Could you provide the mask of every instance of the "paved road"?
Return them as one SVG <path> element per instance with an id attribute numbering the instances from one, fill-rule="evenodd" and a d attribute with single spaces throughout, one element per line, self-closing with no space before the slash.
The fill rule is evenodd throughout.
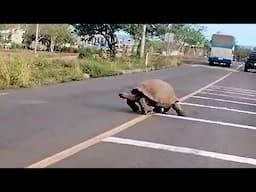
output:
<path id="1" fill-rule="evenodd" d="M 130 167 L 256 167 L 256 155 L 255 151 L 256 141 L 256 93 L 255 74 L 242 72 L 242 68 L 235 70 L 239 65 L 235 65 L 230 69 L 223 67 L 211 67 L 196 64 L 194 65 L 183 65 L 176 68 L 145 73 L 139 73 L 107 78 L 92 79 L 86 81 L 69 83 L 32 89 L 1 91 L 0 96 L 0 155 L 0 167 Z M 183 99 L 182 104 L 186 112 L 186 117 L 178 118 L 172 110 L 166 117 L 154 114 L 149 116 L 139 115 L 132 113 L 123 100 L 119 99 L 118 92 L 128 90 L 138 82 L 150 78 L 160 78 L 172 83 L 179 97 Z"/>

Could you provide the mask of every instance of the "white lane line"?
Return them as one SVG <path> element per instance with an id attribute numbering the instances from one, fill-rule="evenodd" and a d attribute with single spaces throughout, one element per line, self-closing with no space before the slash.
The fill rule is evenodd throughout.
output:
<path id="1" fill-rule="evenodd" d="M 240 64 L 236 69 L 237 70 L 239 70 L 243 65 L 244 64 Z"/>
<path id="2" fill-rule="evenodd" d="M 247 91 L 241 90 L 228 89 L 216 87 L 212 86 L 211 89 L 218 91 L 230 91 L 236 93 L 241 93 L 252 94 L 256 95 L 256 93 L 254 92 Z"/>
<path id="3" fill-rule="evenodd" d="M 4 93 L 0 93 L 0 96 L 8 95 L 10 93 L 2 92 Z"/>
<path id="4" fill-rule="evenodd" d="M 193 148 L 184 147 L 169 145 L 144 141 L 130 139 L 114 137 L 110 137 L 103 140 L 105 142 L 121 144 L 134 146 L 160 150 L 188 154 L 205 157 L 217 159 L 239 163 L 249 164 L 252 165 L 256 165 L 256 159 L 227 154 L 220 153 L 201 150 L 200 150 Z"/>
<path id="5" fill-rule="evenodd" d="M 192 103 L 184 103 L 186 102 L 180 104 L 190 106 L 192 106 L 206 108 L 221 110 L 230 111 L 234 112 L 243 113 L 247 114 L 256 115 L 256 112 L 250 111 L 240 110 L 232 108 L 223 107 L 219 107 L 207 105 L 204 105 Z"/>
<path id="6" fill-rule="evenodd" d="M 135 118 L 115 128 L 105 132 L 97 136 L 92 138 L 85 141 L 58 153 L 54 154 L 54 155 L 44 159 L 27 167 L 28 168 L 43 168 L 62 160 L 83 150 L 90 146 L 91 146 L 99 142 L 103 139 L 107 137 L 109 137 L 120 132 L 150 117 L 150 115 L 144 115 Z"/>
<path id="7" fill-rule="evenodd" d="M 222 94 L 212 93 L 204 91 L 199 94 L 202 94 L 213 95 L 226 97 L 239 98 L 237 99 L 251 100 L 256 101 L 256 98 L 241 97 L 232 95 Z"/>
<path id="8" fill-rule="evenodd" d="M 230 103 L 239 104 L 252 106 L 256 106 L 256 104 L 252 103 L 244 102 L 235 101 L 222 99 L 213 98 L 209 97 L 197 96 L 191 96 L 191 98 L 203 99 L 208 100 L 212 100 L 217 101 Z"/>
<path id="9" fill-rule="evenodd" d="M 232 74 L 232 72 L 229 73 L 215 81 L 207 85 L 202 88 L 198 89 L 198 90 L 187 95 L 180 99 L 180 101 L 183 101 L 191 97 L 192 96 L 197 94 L 203 91 L 217 83 L 223 80 Z"/>
<path id="10" fill-rule="evenodd" d="M 234 94 L 247 96 L 252 97 L 256 97 L 256 94 L 242 93 L 235 92 L 231 91 L 219 90 L 209 88 L 206 90 L 204 91 L 216 92 L 220 92 L 230 94 Z"/>
<path id="11" fill-rule="evenodd" d="M 239 88 L 235 87 L 231 87 L 216 85 L 212 86 L 215 88 L 225 89 L 230 90 L 234 90 L 247 92 L 254 93 L 256 94 L 256 90 L 248 89 Z"/>
<path id="12" fill-rule="evenodd" d="M 147 119 L 153 115 L 154 114 L 148 114 L 150 115 L 145 115 L 137 117 L 121 125 L 101 134 L 97 136 L 91 138 L 81 143 L 66 149 L 58 153 L 52 155 L 40 161 L 34 163 L 26 167 L 27 168 L 44 168 L 49 166 L 60 161 L 73 155 L 93 145 L 98 143 L 103 139 L 114 135 L 130 127 L 134 126 L 134 125 Z M 183 101 L 194 95 L 195 95 L 213 85 L 221 81 L 226 78 L 232 74 L 232 71 L 224 76 L 209 84 L 181 98 L 180 101 Z"/>
<path id="13" fill-rule="evenodd" d="M 195 64 L 190 66 L 195 67 L 200 67 L 214 69 L 218 69 L 222 70 L 236 72 L 240 72 L 236 69 L 228 68 L 213 66 L 211 66 L 203 65 Z"/>
<path id="14" fill-rule="evenodd" d="M 20 100 L 16 102 L 19 104 L 43 104 L 50 103 L 48 101 L 38 100 Z"/>
<path id="15" fill-rule="evenodd" d="M 144 116 L 139 116 L 115 128 L 105 132 L 97 136 L 87 140 L 79 144 L 73 146 L 67 149 L 53 155 L 40 161 L 30 165 L 26 168 L 43 168 L 51 165 L 62 160 L 75 154 L 99 142 L 103 139 L 107 137 L 109 137 L 120 132 L 150 117 L 150 115 L 142 115 Z"/>
<path id="16" fill-rule="evenodd" d="M 256 130 L 256 127 L 242 124 L 229 123 L 227 122 L 218 121 L 203 119 L 196 118 L 190 117 L 181 116 L 166 114 L 155 113 L 154 115 L 157 116 L 167 117 L 177 119 L 179 119 L 191 121 L 207 123 L 212 124 L 222 125 L 227 126 L 240 128 L 245 129 Z"/>

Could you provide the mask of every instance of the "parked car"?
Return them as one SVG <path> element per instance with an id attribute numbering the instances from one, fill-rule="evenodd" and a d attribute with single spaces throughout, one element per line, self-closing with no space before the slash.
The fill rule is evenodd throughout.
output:
<path id="1" fill-rule="evenodd" d="M 245 59 L 244 70 L 246 72 L 250 69 L 256 69 L 256 52 L 254 51 L 255 52 L 250 52 L 246 60 Z"/>

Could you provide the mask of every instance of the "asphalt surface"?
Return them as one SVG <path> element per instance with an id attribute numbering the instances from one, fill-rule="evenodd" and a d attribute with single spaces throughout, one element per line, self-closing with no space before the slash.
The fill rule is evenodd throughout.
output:
<path id="1" fill-rule="evenodd" d="M 183 119 L 155 115 L 117 134 L 110 136 L 119 139 L 130 139 L 134 144 L 123 144 L 113 141 L 104 140 L 46 167 L 53 168 L 67 167 L 76 168 L 103 168 L 122 167 L 127 168 L 140 167 L 153 168 L 162 167 L 199 168 L 204 167 L 208 168 L 215 167 L 227 168 L 232 167 L 256 167 L 256 155 L 255 151 L 256 141 L 256 121 L 255 117 L 256 111 L 256 94 L 255 73 L 245 73 L 241 67 L 236 73 L 237 63 L 229 69 L 224 67 L 210 67 L 206 65 L 194 65 L 182 65 L 176 68 L 104 78 L 94 79 L 32 89 L 10 90 L 1 92 L 8 95 L 0 94 L 0 167 L 26 167 L 114 128 L 141 115 L 132 113 L 126 104 L 125 100 L 121 100 L 118 96 L 119 91 L 126 91 L 142 80 L 152 78 L 160 78 L 172 84 L 177 94 L 181 98 L 203 87 L 232 72 L 232 74 L 207 89 L 196 94 L 199 98 L 191 97 L 183 101 L 182 106 L 185 110 L 187 116 Z M 167 150 L 163 147 L 158 149 L 154 148 L 155 144 L 189 148 L 189 152 L 185 153 L 175 149 Z M 150 142 L 154 144 L 146 146 L 137 146 L 141 142 Z M 241 103 L 234 103 L 219 101 L 212 99 L 220 99 Z M 170 110 L 169 115 L 177 116 L 174 112 Z M 195 118 L 194 122 L 185 118 L 186 117 Z M 199 104 L 204 106 L 192 106 L 188 104 Z M 230 155 L 224 160 L 222 155 Z M 236 126 L 227 125 L 224 123 L 232 123 Z M 215 153 L 210 156 L 207 152 Z M 236 87 L 241 89 L 234 89 L 229 87 Z M 209 108 L 210 106 L 223 108 Z M 208 122 L 201 122 L 202 118 Z M 193 150 L 200 150 L 199 154 Z M 241 162 L 240 157 L 246 162 Z M 231 108 L 238 111 L 230 111 Z"/>

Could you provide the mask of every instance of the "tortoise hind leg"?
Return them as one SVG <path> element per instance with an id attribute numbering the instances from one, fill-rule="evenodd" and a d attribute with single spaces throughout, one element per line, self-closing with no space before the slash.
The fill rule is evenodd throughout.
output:
<path id="1" fill-rule="evenodd" d="M 152 110 L 156 113 L 167 113 L 170 109 L 170 107 L 167 108 L 158 106 L 156 107 Z"/>
<path id="2" fill-rule="evenodd" d="M 149 112 L 149 108 L 147 104 L 146 99 L 143 97 L 139 99 L 139 104 L 141 109 L 141 113 L 143 114 L 147 114 Z"/>
<path id="3" fill-rule="evenodd" d="M 164 113 L 167 113 L 170 109 L 172 107 L 167 107 L 169 108 L 164 108 Z"/>
<path id="4" fill-rule="evenodd" d="M 153 112 L 158 113 L 162 113 L 162 107 L 157 106 L 157 108 L 156 106 L 153 110 Z"/>

